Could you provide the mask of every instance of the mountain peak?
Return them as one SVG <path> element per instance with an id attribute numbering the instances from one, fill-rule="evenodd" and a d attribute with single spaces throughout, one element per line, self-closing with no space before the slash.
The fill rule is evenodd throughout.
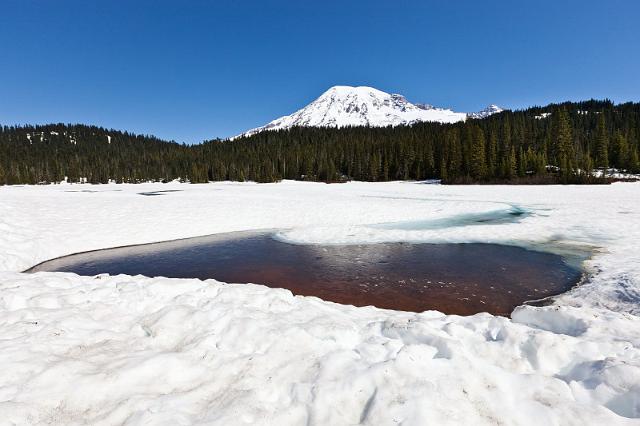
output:
<path id="1" fill-rule="evenodd" d="M 480 114 L 485 114 L 483 117 L 502 110 L 493 104 L 481 112 L 470 114 L 455 112 L 449 109 L 435 107 L 428 104 L 412 104 L 401 94 L 390 94 L 375 88 L 366 86 L 353 86 L 337 85 L 329 88 L 323 94 L 308 105 L 290 115 L 284 116 L 272 121 L 264 126 L 250 130 L 240 136 L 249 136 L 263 131 L 285 129 L 298 126 L 307 127 L 337 127 L 360 126 L 382 127 L 389 126 L 407 125 L 419 122 L 431 122 L 452 123 L 465 120 L 469 117 L 480 118 Z"/>
<path id="2" fill-rule="evenodd" d="M 339 93 L 343 94 L 356 93 L 362 94 L 369 93 L 378 94 L 376 95 L 387 94 L 381 90 L 368 86 L 357 86 L 339 85 L 335 85 L 326 90 L 323 94 L 332 93 Z"/>
<path id="3" fill-rule="evenodd" d="M 490 105 L 483 109 L 483 110 L 473 113 L 469 113 L 467 117 L 475 119 L 480 119 L 485 118 L 491 115 L 502 112 L 504 110 L 498 106 L 494 104 L 490 104 Z"/>

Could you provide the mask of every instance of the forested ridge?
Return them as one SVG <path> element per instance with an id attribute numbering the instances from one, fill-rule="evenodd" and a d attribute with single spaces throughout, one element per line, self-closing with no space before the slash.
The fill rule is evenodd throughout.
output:
<path id="1" fill-rule="evenodd" d="M 303 128 L 265 132 L 231 141 L 214 140 L 193 146 L 164 141 L 156 138 L 92 126 L 56 124 L 31 126 L 0 126 L 0 184 L 27 184 L 57 182 L 64 180 L 97 183 L 180 179 L 196 182 L 224 180 L 269 182 L 286 179 L 334 182 L 353 179 L 368 181 L 441 179 L 446 183 L 502 182 L 507 183 L 588 183 L 597 180 L 587 171 L 612 167 L 632 173 L 640 173 L 640 103 L 613 104 L 609 101 L 591 101 L 557 104 L 517 111 L 505 111 L 483 119 L 472 119 L 456 124 L 422 123 L 401 127 Z"/>

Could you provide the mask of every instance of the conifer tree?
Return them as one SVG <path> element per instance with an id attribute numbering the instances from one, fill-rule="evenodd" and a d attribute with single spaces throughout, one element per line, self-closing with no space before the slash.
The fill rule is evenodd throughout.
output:
<path id="1" fill-rule="evenodd" d="M 489 175 L 494 176 L 496 172 L 497 166 L 498 147 L 497 142 L 497 136 L 495 131 L 491 131 L 489 135 L 488 151 L 487 156 L 487 167 Z"/>
<path id="2" fill-rule="evenodd" d="M 587 180 L 587 181 L 591 180 L 591 172 L 593 169 L 593 162 L 590 153 L 587 151 L 583 156 L 581 167 L 581 173 Z"/>
<path id="3" fill-rule="evenodd" d="M 619 130 L 615 132 L 614 139 L 614 150 L 613 163 L 614 167 L 621 169 L 627 169 L 629 166 L 629 153 L 629 149 L 626 136 Z"/>
<path id="4" fill-rule="evenodd" d="M 440 178 L 442 181 L 446 181 L 448 179 L 447 164 L 446 160 L 442 160 L 444 161 L 441 161 L 440 174 Z"/>
<path id="5" fill-rule="evenodd" d="M 545 151 L 543 151 L 537 155 L 536 170 L 536 174 L 538 175 L 542 175 L 546 173 L 547 171 L 547 166 L 548 162 L 547 157 Z"/>
<path id="6" fill-rule="evenodd" d="M 629 157 L 629 172 L 634 173 L 640 173 L 640 164 L 638 152 L 636 149 L 632 149 L 630 154 Z"/>
<path id="7" fill-rule="evenodd" d="M 511 146 L 509 157 L 508 166 L 508 175 L 509 179 L 511 179 L 516 176 L 516 169 L 517 165 L 516 161 L 515 147 Z"/>
<path id="8" fill-rule="evenodd" d="M 606 125 L 605 116 L 604 112 L 600 112 L 598 119 L 598 122 L 596 131 L 596 135 L 595 156 L 596 154 L 595 163 L 596 167 L 605 169 L 605 173 L 609 165 L 608 152 L 608 135 Z"/>
<path id="9" fill-rule="evenodd" d="M 522 150 L 522 146 L 519 150 L 518 156 L 517 167 L 517 175 L 520 177 L 524 177 L 526 174 L 527 166 L 523 149 Z"/>
<path id="10" fill-rule="evenodd" d="M 510 161 L 511 147 L 512 141 L 511 120 L 509 115 L 506 115 L 502 124 L 502 130 L 501 135 L 499 155 L 501 159 L 500 164 L 500 175 L 505 178 L 510 179 L 515 175 L 511 172 L 513 168 Z"/>
<path id="11" fill-rule="evenodd" d="M 449 149 L 449 164 L 448 173 L 450 177 L 458 177 L 463 174 L 462 169 L 462 154 L 460 138 L 459 131 L 457 127 L 447 132 L 448 143 Z"/>
<path id="12" fill-rule="evenodd" d="M 553 140 L 556 164 L 560 169 L 560 175 L 563 181 L 567 182 L 573 174 L 573 163 L 574 153 L 572 143 L 572 134 L 568 114 L 564 106 L 557 109 L 553 114 Z"/>
<path id="13" fill-rule="evenodd" d="M 487 171 L 485 149 L 485 138 L 483 130 L 478 126 L 473 127 L 472 143 L 473 143 L 470 155 L 470 172 L 472 177 L 479 180 L 485 178 Z"/>

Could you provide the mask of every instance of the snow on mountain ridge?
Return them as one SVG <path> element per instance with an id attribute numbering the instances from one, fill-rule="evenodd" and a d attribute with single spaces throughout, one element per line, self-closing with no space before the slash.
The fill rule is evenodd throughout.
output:
<path id="1" fill-rule="evenodd" d="M 438 108 L 428 104 L 413 104 L 400 94 L 390 94 L 374 88 L 365 86 L 333 86 L 308 105 L 290 115 L 284 116 L 272 121 L 264 126 L 250 130 L 239 136 L 249 136 L 267 130 L 285 129 L 297 126 L 308 127 L 332 127 L 365 126 L 380 127 L 412 124 L 418 122 L 429 122 L 452 123 L 465 120 L 469 117 L 476 118 L 482 118 L 503 110 L 493 104 L 482 111 L 471 114 L 455 112 L 450 109 Z"/>
<path id="2" fill-rule="evenodd" d="M 491 104 L 484 109 L 478 112 L 473 113 L 469 113 L 468 116 L 469 118 L 480 119 L 485 118 L 491 115 L 502 112 L 504 110 L 498 106 L 494 104 Z"/>

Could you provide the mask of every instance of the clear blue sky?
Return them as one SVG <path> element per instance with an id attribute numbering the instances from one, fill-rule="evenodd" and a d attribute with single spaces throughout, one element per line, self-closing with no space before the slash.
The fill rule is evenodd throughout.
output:
<path id="1" fill-rule="evenodd" d="M 116 0 L 90 1 L 2 0 L 0 12 L 0 123 L 79 122 L 150 134 L 187 143 L 233 135 L 299 109 L 333 85 L 370 85 L 385 91 L 403 94 L 411 101 L 450 107 L 460 111 L 477 111 L 492 102 L 511 109 L 557 101 L 607 97 L 617 102 L 640 99 L 640 0 L 436 1 L 208 1 Z"/>

